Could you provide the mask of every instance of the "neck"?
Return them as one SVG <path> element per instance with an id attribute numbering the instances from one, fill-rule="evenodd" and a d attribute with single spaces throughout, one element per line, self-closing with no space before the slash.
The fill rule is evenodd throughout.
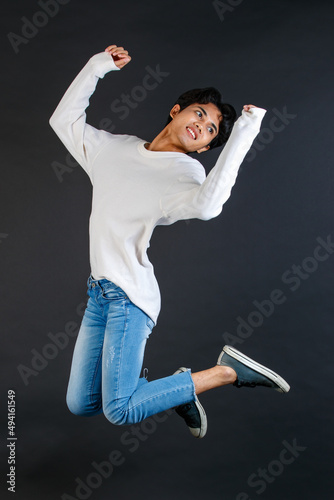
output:
<path id="1" fill-rule="evenodd" d="M 151 143 L 146 143 L 145 146 L 147 150 L 154 151 L 166 151 L 186 153 L 182 147 L 174 142 L 170 132 L 167 125 L 154 139 Z"/>

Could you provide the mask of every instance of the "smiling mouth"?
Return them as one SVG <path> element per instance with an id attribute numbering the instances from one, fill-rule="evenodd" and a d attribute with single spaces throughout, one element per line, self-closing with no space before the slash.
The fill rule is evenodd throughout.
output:
<path id="1" fill-rule="evenodd" d="M 191 128 L 187 127 L 186 128 L 190 136 L 195 140 L 196 140 L 196 135 L 195 133 Z"/>

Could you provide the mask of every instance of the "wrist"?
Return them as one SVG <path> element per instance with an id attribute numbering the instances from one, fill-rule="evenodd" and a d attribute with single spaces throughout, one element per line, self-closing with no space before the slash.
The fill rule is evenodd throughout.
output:
<path id="1" fill-rule="evenodd" d="M 104 78 L 105 74 L 111 71 L 117 71 L 121 69 L 116 66 L 112 56 L 108 53 L 106 52 L 102 52 L 97 54 L 96 54 L 90 58 L 89 63 L 94 67 L 96 74 L 99 78 Z"/>
<path id="2" fill-rule="evenodd" d="M 238 125 L 244 127 L 248 127 L 256 129 L 259 129 L 264 116 L 266 114 L 267 110 L 263 108 L 256 107 L 252 107 L 247 111 L 243 108 L 241 115 L 237 121 Z"/>

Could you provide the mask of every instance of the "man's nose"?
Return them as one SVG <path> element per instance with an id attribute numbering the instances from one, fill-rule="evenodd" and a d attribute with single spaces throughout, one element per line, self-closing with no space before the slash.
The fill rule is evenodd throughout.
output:
<path id="1" fill-rule="evenodd" d="M 195 123 L 196 126 L 199 131 L 200 135 L 201 134 L 203 130 L 202 126 L 203 125 L 199 123 Z"/>

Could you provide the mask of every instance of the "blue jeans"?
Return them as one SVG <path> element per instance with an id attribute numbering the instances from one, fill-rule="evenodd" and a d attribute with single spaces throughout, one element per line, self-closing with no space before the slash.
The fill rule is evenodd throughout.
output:
<path id="1" fill-rule="evenodd" d="M 75 346 L 67 394 L 67 404 L 71 412 L 78 415 L 90 416 L 102 413 L 114 424 L 131 424 L 136 423 L 152 415 L 187 402 L 195 401 L 195 390 L 190 370 L 185 372 L 149 382 L 144 377 L 140 378 L 146 342 L 155 324 L 145 313 L 131 302 L 123 290 L 106 279 L 98 280 L 88 277 L 88 302 Z"/>

